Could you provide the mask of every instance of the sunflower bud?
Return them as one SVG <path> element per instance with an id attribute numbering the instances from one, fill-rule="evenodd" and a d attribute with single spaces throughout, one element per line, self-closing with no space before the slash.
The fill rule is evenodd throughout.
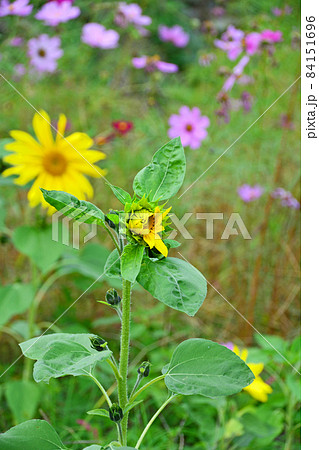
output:
<path id="1" fill-rule="evenodd" d="M 142 377 L 148 377 L 148 376 L 150 372 L 150 368 L 151 364 L 149 362 L 145 361 L 146 362 L 143 362 L 137 370 L 138 374 Z"/>
<path id="2" fill-rule="evenodd" d="M 109 409 L 109 413 L 110 419 L 114 422 L 118 423 L 119 422 L 123 419 L 123 412 L 121 408 L 118 404 L 114 403 L 113 403 L 111 407 Z"/>
<path id="3" fill-rule="evenodd" d="M 97 351 L 102 351 L 107 350 L 107 342 L 103 339 L 97 336 L 95 337 L 90 337 L 91 344 L 91 348 L 95 349 Z"/>
<path id="4" fill-rule="evenodd" d="M 113 288 L 111 289 L 110 289 L 106 292 L 105 299 L 107 304 L 114 307 L 115 306 L 119 305 L 121 301 L 121 297 L 118 295 L 117 291 Z"/>

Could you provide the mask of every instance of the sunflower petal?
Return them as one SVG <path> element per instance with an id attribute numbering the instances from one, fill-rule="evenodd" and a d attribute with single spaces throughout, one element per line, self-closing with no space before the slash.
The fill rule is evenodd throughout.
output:
<path id="1" fill-rule="evenodd" d="M 49 115 L 43 110 L 40 110 L 39 113 L 36 113 L 33 118 L 33 127 L 36 135 L 40 143 L 47 149 L 53 146 L 54 144 L 51 128 Z"/>

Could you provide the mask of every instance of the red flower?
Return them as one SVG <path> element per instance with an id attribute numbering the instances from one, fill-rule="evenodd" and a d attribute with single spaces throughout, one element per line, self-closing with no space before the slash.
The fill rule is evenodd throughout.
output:
<path id="1" fill-rule="evenodd" d="M 123 120 L 119 121 L 112 122 L 113 127 L 119 135 L 124 135 L 130 131 L 133 127 L 133 123 L 129 121 L 125 121 Z"/>

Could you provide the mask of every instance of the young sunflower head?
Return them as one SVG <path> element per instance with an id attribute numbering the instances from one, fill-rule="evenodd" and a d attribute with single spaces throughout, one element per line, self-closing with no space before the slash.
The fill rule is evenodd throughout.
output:
<path id="1" fill-rule="evenodd" d="M 143 198 L 126 205 L 125 210 L 125 225 L 127 230 L 127 234 L 129 239 L 142 244 L 150 248 L 154 248 L 167 258 L 168 250 L 162 239 L 167 230 L 168 222 L 168 214 L 171 208 L 164 210 L 163 205 L 159 206 L 156 202 L 149 202 L 145 195 Z"/>
<path id="2" fill-rule="evenodd" d="M 3 171 L 3 176 L 18 175 L 14 182 L 19 185 L 24 185 L 33 180 L 33 184 L 28 193 L 28 198 L 31 208 L 41 203 L 44 208 L 49 208 L 49 213 L 55 212 L 55 208 L 48 205 L 41 194 L 40 187 L 49 190 L 56 190 L 65 191 L 80 199 L 93 198 L 93 187 L 85 176 L 101 177 L 105 173 L 95 163 L 105 158 L 105 153 L 89 149 L 93 145 L 93 141 L 86 133 L 76 132 L 64 139 L 64 135 L 67 122 L 65 114 L 60 115 L 57 126 L 57 133 L 55 139 L 52 134 L 50 116 L 43 110 L 33 116 L 33 127 L 37 140 L 24 131 L 13 130 L 10 133 L 14 141 L 6 145 L 6 150 L 14 152 L 3 159 L 13 166 Z"/>

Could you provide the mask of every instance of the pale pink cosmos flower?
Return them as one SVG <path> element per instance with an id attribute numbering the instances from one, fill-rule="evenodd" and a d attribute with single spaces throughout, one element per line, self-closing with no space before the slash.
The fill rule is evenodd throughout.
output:
<path id="1" fill-rule="evenodd" d="M 300 204 L 298 200 L 288 191 L 282 188 L 277 188 L 272 192 L 271 196 L 274 198 L 282 200 L 281 201 L 281 205 L 292 209 L 298 209 L 300 208 Z"/>
<path id="2" fill-rule="evenodd" d="M 237 192 L 239 196 L 243 201 L 247 203 L 255 200 L 259 198 L 263 194 L 264 190 L 260 185 L 251 186 L 247 184 L 244 184 L 237 189 Z"/>
<path id="3" fill-rule="evenodd" d="M 110 49 L 118 47 L 119 35 L 115 30 L 106 30 L 104 26 L 100 24 L 96 23 L 88 23 L 83 26 L 81 40 L 92 47 L 96 47 L 104 49 Z"/>
<path id="4" fill-rule="evenodd" d="M 1 17 L 9 15 L 26 16 L 30 14 L 33 8 L 33 6 L 29 4 L 29 0 L 17 0 L 10 3 L 8 0 L 1 0 L 0 5 L 0 17 Z"/>
<path id="5" fill-rule="evenodd" d="M 170 42 L 177 47 L 184 47 L 188 44 L 189 40 L 189 36 L 180 25 L 174 25 L 174 26 L 170 28 L 164 25 L 160 25 L 158 29 L 159 34 L 159 38 L 164 42 Z"/>
<path id="6" fill-rule="evenodd" d="M 245 55 L 241 59 L 238 63 L 234 68 L 232 73 L 226 80 L 222 88 L 222 91 L 226 92 L 230 91 L 236 82 L 237 81 L 241 78 L 243 71 L 245 67 L 248 63 L 250 59 L 249 56 Z"/>
<path id="7" fill-rule="evenodd" d="M 131 23 L 139 31 L 141 35 L 147 35 L 149 31 L 144 28 L 152 23 L 152 19 L 148 16 L 142 15 L 142 10 L 139 5 L 134 3 L 128 4 L 124 2 L 120 2 L 117 11 L 117 13 L 114 20 L 117 25 L 125 29 Z"/>
<path id="8" fill-rule="evenodd" d="M 15 80 L 20 80 L 26 73 L 26 69 L 24 65 L 19 63 L 20 64 L 17 64 L 13 67 L 14 77 Z"/>
<path id="9" fill-rule="evenodd" d="M 28 54 L 30 58 L 30 62 L 33 67 L 39 72 L 54 72 L 57 67 L 57 61 L 63 54 L 63 50 L 60 48 L 61 42 L 60 38 L 56 36 L 54 37 L 50 37 L 46 34 L 42 34 L 36 38 L 33 38 L 28 41 Z"/>
<path id="10" fill-rule="evenodd" d="M 181 140 L 183 146 L 188 146 L 192 149 L 197 149 L 200 147 L 201 143 L 207 136 L 207 129 L 210 124 L 209 118 L 206 116 L 202 116 L 199 108 L 195 107 L 191 109 L 187 106 L 182 106 L 179 111 L 179 114 L 175 114 L 171 115 L 168 122 L 170 126 L 168 133 L 168 137 L 173 138 L 180 136 Z"/>
<path id="11" fill-rule="evenodd" d="M 39 20 L 43 20 L 46 25 L 52 26 L 56 26 L 60 23 L 68 22 L 70 20 L 76 18 L 80 15 L 81 11 L 77 6 L 73 6 L 71 1 L 63 1 L 62 3 L 57 1 L 50 1 L 44 4 L 37 14 L 36 13 L 35 18 Z"/>
<path id="12" fill-rule="evenodd" d="M 157 55 L 150 57 L 146 56 L 136 57 L 132 58 L 132 62 L 133 66 L 137 69 L 144 69 L 148 72 L 152 72 L 157 70 L 164 73 L 174 73 L 178 71 L 178 66 L 174 64 L 162 61 L 161 61 Z"/>

